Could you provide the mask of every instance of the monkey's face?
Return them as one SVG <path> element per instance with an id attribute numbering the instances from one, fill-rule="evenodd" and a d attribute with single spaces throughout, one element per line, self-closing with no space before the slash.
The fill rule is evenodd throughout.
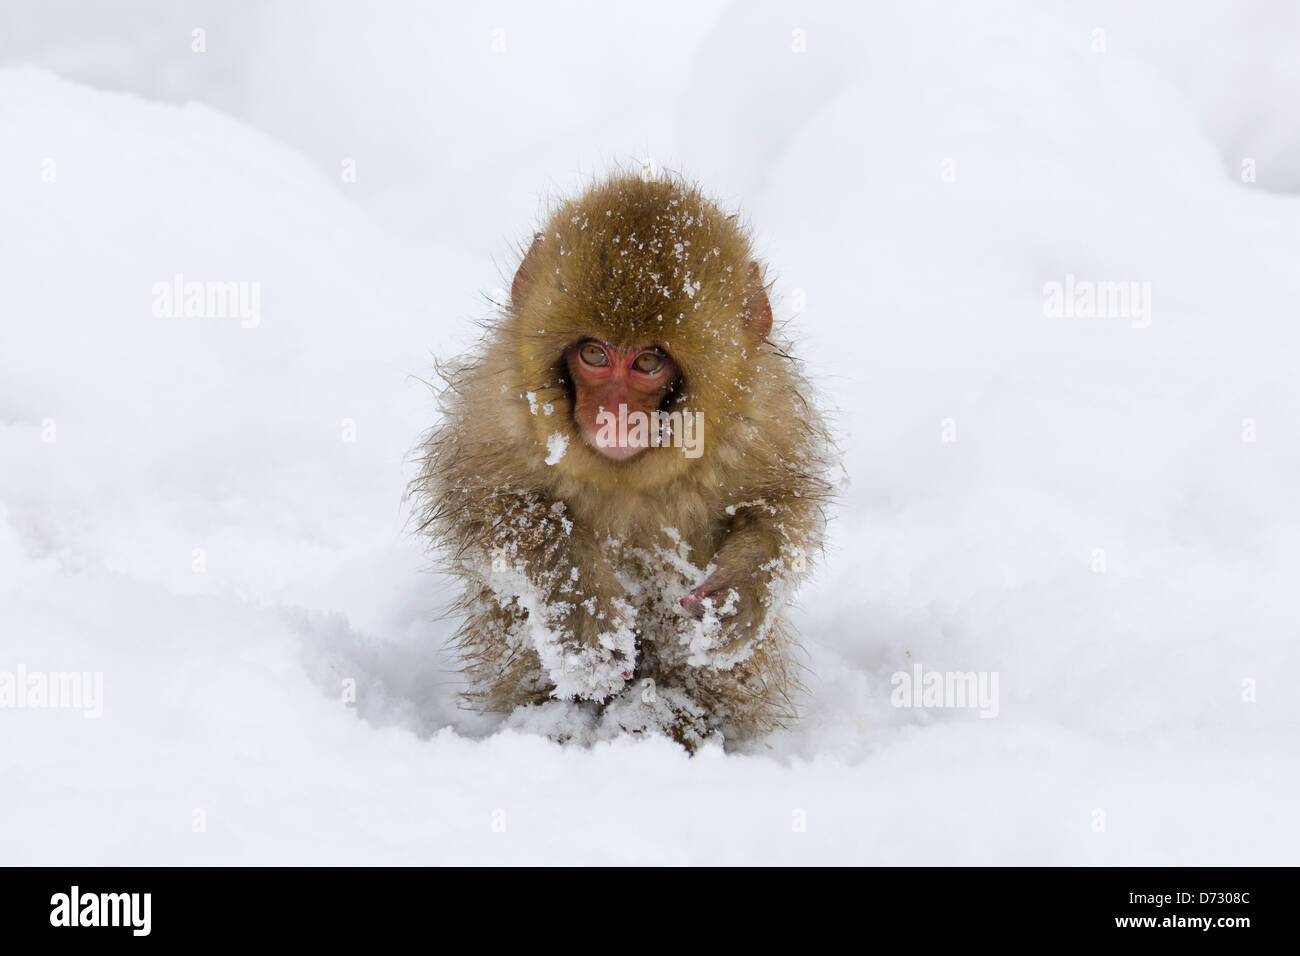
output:
<path id="1" fill-rule="evenodd" d="M 624 461 L 637 455 L 650 446 L 651 430 L 657 426 L 657 412 L 678 377 L 676 363 L 664 349 L 654 346 L 629 346 L 587 337 L 566 349 L 565 358 L 574 395 L 573 416 L 584 442 L 611 461 Z"/>

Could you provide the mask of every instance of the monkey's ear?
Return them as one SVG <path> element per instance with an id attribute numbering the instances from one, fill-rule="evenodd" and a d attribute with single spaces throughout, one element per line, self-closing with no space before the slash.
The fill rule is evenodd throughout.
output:
<path id="1" fill-rule="evenodd" d="M 746 324 L 761 338 L 766 338 L 772 329 L 773 319 L 770 303 L 762 282 L 761 270 L 757 262 L 751 260 L 749 268 L 746 296 Z"/>
<path id="2" fill-rule="evenodd" d="M 512 304 L 517 306 L 528 285 L 532 278 L 532 272 L 536 267 L 538 248 L 543 239 L 542 233 L 535 233 L 534 239 L 528 251 L 520 265 L 514 277 L 511 290 Z"/>

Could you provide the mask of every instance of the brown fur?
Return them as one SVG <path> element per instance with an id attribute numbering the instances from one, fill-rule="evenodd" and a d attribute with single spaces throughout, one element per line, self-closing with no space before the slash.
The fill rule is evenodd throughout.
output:
<path id="1" fill-rule="evenodd" d="M 716 729 L 730 735 L 764 731 L 794 716 L 792 638 L 778 606 L 822 544 L 828 446 L 823 425 L 791 357 L 769 336 L 770 308 L 747 237 L 736 221 L 681 181 L 615 177 L 559 207 L 536 237 L 515 279 L 510 310 L 489 327 L 479 352 L 444 371 L 443 419 L 423 444 L 422 471 L 412 486 L 422 526 L 467 588 L 458 606 L 465 617 L 458 636 L 474 705 L 495 711 L 545 701 L 562 673 L 570 695 L 605 702 L 650 680 L 683 692 L 700 707 L 678 708 L 688 726 L 663 727 L 689 746 Z M 573 420 L 573 396 L 563 357 L 565 348 L 588 336 L 625 344 L 662 346 L 678 363 L 680 378 L 663 407 L 704 413 L 703 454 L 691 459 L 676 447 L 649 448 L 626 462 L 612 462 L 584 443 Z M 707 565 L 710 587 L 737 591 L 734 607 L 702 645 L 697 622 L 680 607 L 680 599 L 703 581 Z M 557 433 L 569 441 L 562 459 L 548 466 L 548 439 Z M 605 676 L 586 686 L 583 668 Z M 633 678 L 610 675 L 622 662 Z"/>

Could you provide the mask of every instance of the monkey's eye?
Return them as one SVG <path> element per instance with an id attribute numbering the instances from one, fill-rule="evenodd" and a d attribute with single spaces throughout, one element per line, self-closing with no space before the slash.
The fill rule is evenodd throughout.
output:
<path id="1" fill-rule="evenodd" d="M 599 367 L 609 365 L 609 360 L 604 350 L 598 345 L 594 343 L 587 343 L 581 347 L 579 354 L 583 362 L 589 365 Z"/>
<path id="2" fill-rule="evenodd" d="M 659 370 L 663 363 L 663 356 L 659 353 L 652 351 L 648 351 L 640 354 L 633 362 L 633 368 L 639 372 L 647 374 L 651 374 Z"/>

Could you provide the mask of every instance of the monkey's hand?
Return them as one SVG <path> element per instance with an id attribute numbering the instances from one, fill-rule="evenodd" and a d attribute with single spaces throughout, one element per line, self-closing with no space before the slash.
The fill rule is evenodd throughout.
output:
<path id="1" fill-rule="evenodd" d="M 773 582 L 780 566 L 778 538 L 759 525 L 750 523 L 728 537 L 715 556 L 706 579 L 679 601 L 685 613 L 697 622 L 688 638 L 691 652 L 690 663 L 697 666 L 708 664 L 725 667 L 747 656 L 754 641 L 766 631 L 773 616 Z"/>
<path id="2" fill-rule="evenodd" d="M 807 568 L 803 550 L 792 541 L 785 529 L 798 526 L 791 508 L 782 503 L 770 504 L 759 502 L 736 512 L 729 532 L 711 561 L 705 579 L 679 601 L 685 613 L 696 622 L 687 640 L 691 654 L 688 662 L 695 666 L 710 665 L 726 668 L 748 656 L 757 642 L 770 631 L 797 578 Z"/>
<path id="3" fill-rule="evenodd" d="M 763 632 L 767 618 L 769 592 L 765 573 L 751 574 L 748 580 L 738 580 L 735 587 L 729 582 L 735 579 L 715 572 L 680 600 L 682 607 L 695 624 L 688 638 L 691 653 L 688 663 L 697 666 L 710 665 L 726 667 L 747 656 L 753 640 Z"/>

